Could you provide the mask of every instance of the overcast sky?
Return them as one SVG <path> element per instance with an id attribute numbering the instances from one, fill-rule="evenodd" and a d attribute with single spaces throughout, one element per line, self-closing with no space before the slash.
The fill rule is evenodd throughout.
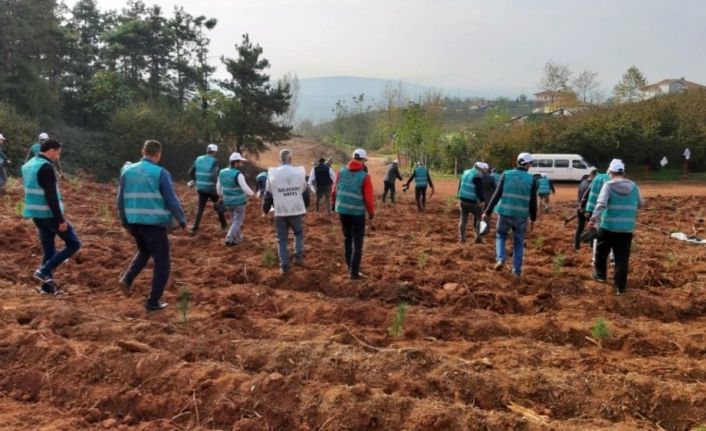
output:
<path id="1" fill-rule="evenodd" d="M 275 78 L 290 70 L 302 78 L 344 75 L 404 80 L 446 88 L 468 88 L 491 89 L 505 95 L 536 92 L 543 66 L 549 59 L 568 64 L 575 73 L 586 69 L 598 72 L 603 89 L 608 93 L 627 68 L 634 64 L 645 74 L 649 82 L 680 76 L 706 85 L 706 0 L 363 0 L 146 0 L 147 5 L 159 3 L 170 16 L 174 5 L 181 5 L 191 14 L 218 18 L 219 23 L 211 34 L 211 55 L 235 56 L 234 45 L 246 31 L 263 49 L 271 64 L 270 74 Z M 124 6 L 124 0 L 97 0 L 101 9 L 118 9 Z"/>

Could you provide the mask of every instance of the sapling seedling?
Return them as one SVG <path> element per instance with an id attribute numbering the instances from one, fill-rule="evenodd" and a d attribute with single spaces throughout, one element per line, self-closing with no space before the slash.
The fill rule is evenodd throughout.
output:
<path id="1" fill-rule="evenodd" d="M 591 329 L 591 334 L 594 339 L 600 343 L 607 339 L 611 338 L 612 334 L 609 326 L 607 322 L 604 318 L 598 318 L 595 322 Z"/>
<path id="2" fill-rule="evenodd" d="M 566 261 L 566 257 L 564 253 L 559 253 L 554 257 L 553 264 L 553 272 L 554 276 L 558 277 L 561 273 L 562 269 L 565 265 Z"/>
<path id="3" fill-rule="evenodd" d="M 276 260 L 275 255 L 272 249 L 268 248 L 266 248 L 263 252 L 263 257 L 262 255 L 263 262 L 265 266 L 270 267 L 274 266 L 276 264 Z"/>
<path id="4" fill-rule="evenodd" d="M 181 290 L 179 295 L 177 299 L 177 310 L 181 313 L 182 319 L 182 323 L 186 323 L 188 318 L 189 304 L 191 298 L 191 294 L 188 289 L 184 287 Z"/>
<path id="5" fill-rule="evenodd" d="M 426 252 L 421 252 L 418 257 L 417 265 L 420 269 L 424 269 L 426 267 L 428 260 L 429 256 Z"/>
<path id="6" fill-rule="evenodd" d="M 401 301 L 396 308 L 395 316 L 391 325 L 388 329 L 389 335 L 396 338 L 401 336 L 404 330 L 403 328 L 407 313 L 408 309 L 408 305 L 405 301 Z"/>

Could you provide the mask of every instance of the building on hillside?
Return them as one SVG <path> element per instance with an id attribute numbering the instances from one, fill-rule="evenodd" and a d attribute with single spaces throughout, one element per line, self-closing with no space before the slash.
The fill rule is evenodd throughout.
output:
<path id="1" fill-rule="evenodd" d="M 535 98 L 537 102 L 541 104 L 544 103 L 552 103 L 556 98 L 560 96 L 561 92 L 549 91 L 550 90 L 545 90 L 538 93 L 534 93 Z"/>
<path id="2" fill-rule="evenodd" d="M 706 89 L 706 86 L 689 81 L 688 81 L 683 77 L 679 79 L 665 79 L 656 83 L 645 86 L 641 90 L 644 99 L 647 99 L 662 95 L 678 93 L 695 89 Z"/>

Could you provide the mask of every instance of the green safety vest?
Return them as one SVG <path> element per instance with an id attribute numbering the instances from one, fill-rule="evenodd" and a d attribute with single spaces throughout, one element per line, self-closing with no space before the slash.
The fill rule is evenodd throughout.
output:
<path id="1" fill-rule="evenodd" d="M 420 167 L 415 168 L 415 187 L 426 187 L 428 184 L 428 170 L 427 168 L 423 166 L 418 166 Z"/>
<path id="2" fill-rule="evenodd" d="M 550 180 L 547 178 L 543 177 L 539 179 L 538 184 L 538 193 L 540 196 L 549 195 L 551 192 Z"/>
<path id="3" fill-rule="evenodd" d="M 242 174 L 236 167 L 223 168 L 219 173 L 219 177 L 222 189 L 223 189 L 223 201 L 226 206 L 236 206 L 245 205 L 247 201 L 246 195 L 238 183 L 237 178 L 238 175 Z"/>
<path id="4" fill-rule="evenodd" d="M 160 191 L 160 180 L 162 168 L 150 161 L 142 160 L 127 167 L 123 172 L 123 205 L 128 224 L 159 225 L 167 225 L 171 223 L 172 215 L 170 211 L 166 206 L 166 202 Z"/>
<path id="5" fill-rule="evenodd" d="M 606 173 L 602 173 L 595 176 L 593 180 L 590 185 L 590 189 L 586 207 L 586 212 L 593 212 L 596 206 L 598 197 L 604 183 L 610 180 L 610 176 Z"/>
<path id="6" fill-rule="evenodd" d="M 531 199 L 533 180 L 533 176 L 523 170 L 515 169 L 504 173 L 503 189 L 498 208 L 498 213 L 503 216 L 520 217 L 529 217 L 529 204 Z"/>
<path id="7" fill-rule="evenodd" d="M 459 190 L 457 196 L 459 199 L 463 199 L 476 202 L 478 199 L 473 181 L 477 174 L 476 169 L 472 168 L 464 171 L 460 180 L 460 185 Z"/>
<path id="8" fill-rule="evenodd" d="M 32 145 L 31 148 L 32 155 L 36 157 L 41 151 L 41 145 L 38 143 L 36 143 Z"/>
<path id="9" fill-rule="evenodd" d="M 341 168 L 340 177 L 336 186 L 336 196 L 335 209 L 339 214 L 358 215 L 365 215 L 365 207 L 362 189 L 362 185 L 367 174 L 364 170 L 356 171 L 350 171 L 346 168 Z"/>
<path id="10" fill-rule="evenodd" d="M 637 212 L 639 203 L 639 191 L 636 184 L 628 195 L 621 195 L 615 192 L 611 192 L 608 200 L 607 207 L 601 215 L 600 227 L 606 230 L 614 232 L 633 232 L 635 228 Z"/>
<path id="11" fill-rule="evenodd" d="M 213 168 L 218 162 L 212 155 L 202 155 L 197 158 L 195 162 L 195 182 L 196 190 L 206 193 L 215 194 L 216 192 L 216 186 L 217 174 L 213 174 Z"/>
<path id="12" fill-rule="evenodd" d="M 52 162 L 43 157 L 34 157 L 23 165 L 21 169 L 23 180 L 25 196 L 23 213 L 23 217 L 28 218 L 36 218 L 40 219 L 47 218 L 53 218 L 54 216 L 49 207 L 44 190 L 39 184 L 38 179 L 38 172 L 41 167 L 46 164 L 52 165 Z M 64 214 L 64 207 L 61 194 L 57 184 L 57 192 L 61 213 Z"/>

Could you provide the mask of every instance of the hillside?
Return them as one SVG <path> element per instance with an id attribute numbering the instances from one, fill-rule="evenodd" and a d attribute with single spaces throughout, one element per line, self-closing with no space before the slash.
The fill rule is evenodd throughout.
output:
<path id="1" fill-rule="evenodd" d="M 649 198 L 635 239 L 629 286 L 625 297 L 612 296 L 610 287 L 590 280 L 590 250 L 573 251 L 568 239 L 573 226 L 564 226 L 562 217 L 571 213 L 573 202 L 557 202 L 553 213 L 542 217 L 526 240 L 525 273 L 519 282 L 508 273 L 490 271 L 495 256 L 492 238 L 479 245 L 457 243 L 454 181 L 442 181 L 425 214 L 415 212 L 412 195 L 401 193 L 398 205 L 382 205 L 367 233 L 362 268 L 369 278 L 355 283 L 348 279 L 342 257 L 342 236 L 337 218 L 308 214 L 305 220 L 306 266 L 281 277 L 273 263 L 275 241 L 272 220 L 262 217 L 255 202 L 248 205 L 243 245 L 226 249 L 214 215 L 207 211 L 199 237 L 176 231 L 171 237 L 173 277 L 165 295 L 170 308 L 158 314 L 146 314 L 141 306 L 151 278 L 149 268 L 137 279 L 133 297 L 123 297 L 115 282 L 134 251 L 134 244 L 115 220 L 114 186 L 83 179 L 61 183 L 68 215 L 84 245 L 79 254 L 54 273 L 70 294 L 63 300 L 37 295 L 31 273 L 41 256 L 33 224 L 18 217 L 15 208 L 23 193 L 16 181 L 0 202 L 2 264 L 0 270 L 0 430 L 254 430 L 476 430 L 653 429 L 686 430 L 706 422 L 705 368 L 706 248 L 673 240 L 664 234 L 674 229 L 688 232 L 706 204 L 703 187 L 674 187 L 680 197 Z M 326 148 L 293 142 L 296 163 L 303 163 Z M 410 305 L 398 337 L 388 331 L 401 301 Z M 192 292 L 186 322 L 174 306 L 181 289 Z M 193 190 L 177 185 L 189 217 L 193 217 L 195 198 Z M 612 335 L 595 339 L 590 329 L 600 317 L 606 320 Z M 370 166 L 376 189 L 380 184 L 381 160 L 373 159 Z M 274 150 L 260 158 L 265 164 L 274 160 Z M 563 187 L 562 195 L 571 200 L 573 188 Z M 662 190 L 646 187 L 653 197 Z"/>

